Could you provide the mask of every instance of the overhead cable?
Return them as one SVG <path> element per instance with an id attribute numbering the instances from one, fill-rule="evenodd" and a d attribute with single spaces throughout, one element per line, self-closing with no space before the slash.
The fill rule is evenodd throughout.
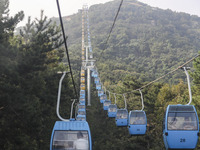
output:
<path id="1" fill-rule="evenodd" d="M 175 69 L 158 78 L 152 81 L 147 84 L 146 84 L 141 87 L 137 89 L 133 90 L 132 91 L 121 94 L 119 94 L 111 92 L 108 90 L 106 90 L 112 94 L 117 95 L 122 95 L 131 93 L 135 91 L 140 91 L 148 86 L 149 86 L 157 81 L 162 79 L 168 75 L 173 73 L 178 70 L 182 68 L 189 63 L 195 59 L 200 56 L 200 54 L 197 54 L 197 55 L 193 57 L 189 60 Z M 104 88 L 106 89 L 105 85 Z"/>
<path id="2" fill-rule="evenodd" d="M 113 29 L 116 21 L 121 8 L 123 1 L 124 0 L 121 0 L 120 4 L 115 17 L 111 28 L 107 38 L 103 49 L 98 60 L 98 62 L 101 58 L 105 49 L 107 48 L 107 44 Z"/>
<path id="3" fill-rule="evenodd" d="M 59 4 L 59 1 L 57 0 L 57 5 L 59 16 L 61 26 L 63 35 L 64 43 L 65 47 L 68 60 L 69 67 L 72 80 L 73 85 L 76 98 L 78 101 L 78 97 L 75 84 L 72 71 L 70 60 L 68 51 L 67 42 L 66 40 L 64 28 L 62 18 L 61 12 Z"/>

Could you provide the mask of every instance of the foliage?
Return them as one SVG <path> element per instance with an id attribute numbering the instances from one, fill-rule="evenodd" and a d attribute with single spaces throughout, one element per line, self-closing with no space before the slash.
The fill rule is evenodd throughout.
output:
<path id="1" fill-rule="evenodd" d="M 13 32 L 16 25 L 23 17 L 23 12 L 18 13 L 15 17 L 9 17 L 7 9 L 8 9 L 8 1 L 2 1 L 6 3 L 1 3 L 1 18 L 0 22 L 1 26 L 0 33 L 0 52 L 1 56 L 0 68 L 1 66 L 0 73 L 1 78 L 0 81 L 0 114 L 1 118 L 0 123 L 1 127 L 0 131 L 1 137 L 0 144 L 2 149 L 28 149 L 33 150 L 44 149 L 48 149 L 49 145 L 51 130 L 56 119 L 55 112 L 57 88 L 59 77 L 56 72 L 61 69 L 65 69 L 59 64 L 63 56 L 63 50 L 59 48 L 63 42 L 60 39 L 61 35 L 60 30 L 56 25 L 51 23 L 51 21 L 47 21 L 47 17 L 45 17 L 41 11 L 41 18 L 36 20 L 32 23 L 30 17 L 27 24 L 21 32 L 21 36 L 14 36 Z M 68 85 L 62 90 L 70 92 L 68 94 L 63 96 L 65 100 L 70 99 L 72 91 L 70 89 L 71 82 L 66 78 L 63 84 Z M 64 116 L 70 112 L 69 110 L 65 111 L 64 107 L 70 105 L 71 101 L 62 101 L 61 114 Z"/>

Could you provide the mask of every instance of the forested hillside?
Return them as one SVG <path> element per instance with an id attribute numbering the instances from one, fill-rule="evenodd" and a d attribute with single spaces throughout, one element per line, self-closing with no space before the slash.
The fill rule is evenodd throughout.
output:
<path id="1" fill-rule="evenodd" d="M 0 147 L 4 150 L 45 150 L 49 149 L 50 139 L 53 126 L 57 119 L 56 112 L 56 104 L 58 85 L 61 75 L 57 74 L 57 71 L 68 70 L 65 57 L 62 38 L 60 28 L 55 24 L 59 23 L 58 18 L 52 18 L 51 22 L 41 11 L 41 18 L 34 20 L 29 19 L 26 26 L 22 28 L 18 35 L 13 34 L 17 24 L 24 18 L 24 13 L 20 12 L 11 18 L 9 15 L 9 0 L 4 0 L 0 4 L 0 118 Z M 113 31 L 107 45 L 105 43 L 107 37 L 120 2 L 119 0 L 115 0 L 104 4 L 93 5 L 89 9 L 90 28 L 91 40 L 97 67 L 102 81 L 108 90 L 118 93 L 122 93 L 136 89 L 147 83 L 176 68 L 198 53 L 200 46 L 200 18 L 184 13 L 180 13 L 154 8 L 134 0 L 125 0 L 122 6 Z M 159 150 L 164 149 L 162 137 L 162 122 L 164 113 L 168 104 L 186 104 L 189 100 L 188 91 L 184 72 L 180 70 L 153 84 L 142 90 L 144 97 L 145 111 L 147 115 L 148 125 L 147 134 L 144 136 L 129 136 L 127 127 L 117 128 L 113 119 L 108 118 L 99 101 L 94 85 L 92 89 L 92 106 L 87 107 L 87 119 L 91 129 L 93 146 L 93 150 Z M 81 66 L 81 19 L 82 15 L 80 11 L 79 13 L 64 18 L 64 22 L 70 54 L 71 63 L 75 77 L 77 87 L 79 87 L 79 74 Z M 192 83 L 193 102 L 200 117 L 200 57 L 188 65 L 192 67 L 190 72 Z M 71 99 L 75 98 L 71 78 L 67 75 L 63 82 L 63 87 L 61 101 L 61 115 L 65 118 L 69 118 L 71 103 Z M 141 108 L 140 92 L 136 91 L 127 95 L 128 111 Z M 117 96 L 117 104 L 120 109 L 124 107 L 123 97 Z M 114 98 L 111 94 L 111 101 L 114 102 Z M 196 148 L 199 149 L 200 145 Z"/>
<path id="2" fill-rule="evenodd" d="M 104 45 L 112 24 L 120 1 L 116 0 L 105 4 L 94 5 L 89 8 L 89 15 L 91 39 L 95 57 L 98 61 L 101 51 L 105 48 L 103 55 L 99 61 L 97 62 L 99 71 L 101 74 L 103 81 L 108 80 L 116 83 L 127 75 L 127 73 L 136 76 L 141 79 L 142 82 L 149 81 L 161 75 L 178 66 L 186 60 L 198 53 L 200 45 L 199 40 L 200 28 L 200 18 L 196 16 L 192 16 L 185 13 L 177 13 L 170 10 L 163 10 L 158 8 L 154 8 L 139 2 L 132 0 L 124 1 L 109 41 L 107 46 Z M 81 12 L 72 16 L 65 22 L 66 28 L 66 32 L 68 36 L 68 42 L 71 50 L 76 57 L 81 57 L 80 53 L 81 39 Z M 173 79 L 170 82 L 174 83 L 174 79 L 185 76 L 179 75 L 181 76 L 174 75 Z M 166 81 L 169 81 L 169 77 Z"/>

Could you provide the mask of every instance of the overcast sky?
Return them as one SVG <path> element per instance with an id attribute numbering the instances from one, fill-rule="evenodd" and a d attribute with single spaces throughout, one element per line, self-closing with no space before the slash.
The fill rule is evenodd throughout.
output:
<path id="1" fill-rule="evenodd" d="M 35 17 L 39 18 L 40 12 L 42 10 L 44 10 L 44 14 L 50 18 L 53 17 L 58 17 L 58 13 L 57 9 L 56 0 L 10 0 L 10 14 L 11 16 L 22 10 L 23 10 L 25 14 L 25 20 L 18 25 L 24 25 L 27 21 L 27 17 L 31 15 L 32 19 L 37 18 Z M 164 9 L 168 9 L 168 8 L 174 11 L 181 12 L 185 12 L 194 15 L 198 15 L 200 18 L 200 0 L 138 0 L 144 3 L 148 4 L 154 7 L 158 7 Z M 94 5 L 95 4 L 104 3 L 113 0 L 59 0 L 61 8 L 62 14 L 62 16 L 67 16 L 78 12 L 78 9 L 81 9 L 83 4 L 88 4 L 88 6 Z"/>

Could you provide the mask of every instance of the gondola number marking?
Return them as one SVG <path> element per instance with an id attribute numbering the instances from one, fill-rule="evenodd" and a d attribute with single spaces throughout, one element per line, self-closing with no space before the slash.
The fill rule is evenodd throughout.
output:
<path id="1" fill-rule="evenodd" d="M 186 142 L 186 139 L 182 138 L 181 137 L 180 142 Z"/>

